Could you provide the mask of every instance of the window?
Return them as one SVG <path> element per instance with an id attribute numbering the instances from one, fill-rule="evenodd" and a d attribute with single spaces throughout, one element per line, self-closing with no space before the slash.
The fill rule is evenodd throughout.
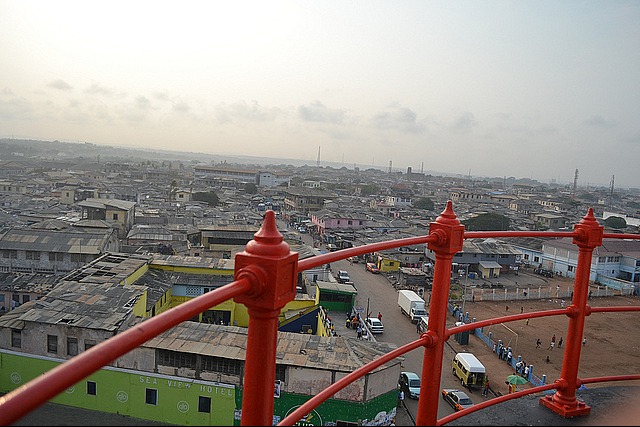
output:
<path id="1" fill-rule="evenodd" d="M 285 380 L 286 369 L 286 365 L 282 365 L 276 364 L 276 366 L 275 379 L 279 381 L 284 382 Z"/>
<path id="2" fill-rule="evenodd" d="M 196 356 L 195 354 L 166 350 L 158 350 L 158 364 L 170 366 L 178 368 L 195 368 L 196 364 Z"/>
<path id="3" fill-rule="evenodd" d="M 11 346 L 17 348 L 21 348 L 21 331 L 16 329 L 12 329 L 11 332 Z"/>
<path id="4" fill-rule="evenodd" d="M 30 301 L 30 295 L 23 294 L 22 297 L 22 302 L 23 304 Z"/>
<path id="5" fill-rule="evenodd" d="M 210 413 L 211 411 L 211 398 L 209 397 L 203 396 L 199 396 L 198 405 L 198 412 L 205 413 Z"/>
<path id="6" fill-rule="evenodd" d="M 147 388 L 146 390 L 145 397 L 145 403 L 151 405 L 157 405 L 158 399 L 158 394 L 157 389 L 151 389 Z"/>
<path id="7" fill-rule="evenodd" d="M 84 347 L 85 351 L 96 345 L 96 341 L 94 340 L 85 340 L 84 343 Z"/>
<path id="8" fill-rule="evenodd" d="M 0 303 L 4 303 L 5 301 L 5 294 L 0 294 Z"/>
<path id="9" fill-rule="evenodd" d="M 78 354 L 78 342 L 77 338 L 73 337 L 67 337 L 67 355 L 73 356 Z"/>
<path id="10" fill-rule="evenodd" d="M 71 257 L 71 262 L 81 262 L 82 260 L 82 255 L 80 254 L 73 254 L 72 252 Z"/>
<path id="11" fill-rule="evenodd" d="M 58 352 L 58 337 L 54 335 L 47 335 L 47 352 L 57 354 Z"/>
<path id="12" fill-rule="evenodd" d="M 112 215 L 112 219 L 114 220 L 118 220 L 119 214 L 117 213 L 113 213 Z"/>
<path id="13" fill-rule="evenodd" d="M 26 259 L 29 260 L 40 260 L 40 252 L 38 251 L 26 251 Z"/>
<path id="14" fill-rule="evenodd" d="M 214 372 L 232 375 L 241 375 L 243 371 L 243 361 L 239 360 L 221 358 L 217 357 L 207 356 L 202 356 L 202 371 Z"/>
<path id="15" fill-rule="evenodd" d="M 55 252 L 50 252 L 49 255 L 49 261 L 52 262 L 59 261 L 63 261 L 63 253 Z"/>
<path id="16" fill-rule="evenodd" d="M 97 395 L 97 383 L 93 381 L 87 381 L 87 394 L 90 395 Z"/>

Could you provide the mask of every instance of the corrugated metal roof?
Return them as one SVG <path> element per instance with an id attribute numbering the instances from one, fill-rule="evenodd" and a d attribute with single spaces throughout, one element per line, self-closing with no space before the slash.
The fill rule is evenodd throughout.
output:
<path id="1" fill-rule="evenodd" d="M 276 351 L 278 364 L 294 366 L 302 366 L 346 372 L 350 372 L 398 347 L 389 343 L 371 342 L 349 337 L 322 337 L 306 334 L 279 332 Z M 189 353 L 240 360 L 245 360 L 246 353 L 247 329 L 238 327 L 190 322 L 185 322 L 147 341 L 142 347 L 162 349 L 169 348 Z M 396 364 L 401 360 L 395 360 L 377 369 L 387 368 Z"/>
<path id="2" fill-rule="evenodd" d="M 82 231 L 58 231 L 38 229 L 12 229 L 0 237 L 0 248 L 7 250 L 74 253 L 77 254 L 99 254 L 104 252 L 108 245 L 110 236 L 110 232 L 99 232 L 95 233 Z"/>
<path id="3" fill-rule="evenodd" d="M 19 317 L 15 319 L 0 317 L 0 325 L 7 327 L 17 320 L 24 322 L 33 322 L 45 324 L 64 324 L 72 326 L 115 332 L 130 318 L 133 304 L 144 292 L 145 288 L 141 286 L 124 286 L 112 283 L 93 283 L 89 284 L 63 281 L 44 297 L 21 306 L 10 312 Z"/>
<path id="4" fill-rule="evenodd" d="M 89 198 L 85 200 L 77 203 L 80 207 L 88 207 L 100 209 L 115 208 L 128 211 L 129 210 L 136 205 L 136 202 L 126 201 L 127 200 L 111 199 L 93 198 Z"/>
<path id="5" fill-rule="evenodd" d="M 212 269 L 234 270 L 235 260 L 233 259 L 225 259 L 208 257 L 164 255 L 154 253 L 152 264 L 160 266 L 189 267 L 207 268 Z"/>

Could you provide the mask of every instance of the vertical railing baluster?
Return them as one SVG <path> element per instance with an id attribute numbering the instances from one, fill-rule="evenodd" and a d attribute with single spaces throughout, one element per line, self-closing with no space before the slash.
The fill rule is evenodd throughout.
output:
<path id="1" fill-rule="evenodd" d="M 604 227 L 600 226 L 593 214 L 594 209 L 590 208 L 586 216 L 573 229 L 579 233 L 572 241 L 579 247 L 578 261 L 574 283 L 574 292 L 572 302 L 569 308 L 569 318 L 566 343 L 561 373 L 560 377 L 557 381 L 558 387 L 556 393 L 550 396 L 545 396 L 540 399 L 541 404 L 566 418 L 589 414 L 591 408 L 576 398 L 576 390 L 580 385 L 578 381 L 578 373 L 581 351 L 581 343 L 584 332 L 585 317 L 589 314 L 587 303 L 591 264 L 594 249 L 602 244 Z"/>
<path id="2" fill-rule="evenodd" d="M 249 319 L 243 388 L 241 425 L 273 425 L 275 368 L 278 327 L 278 317 L 282 308 L 295 298 L 297 274 L 297 253 L 291 252 L 289 246 L 277 230 L 274 211 L 267 211 L 261 228 L 247 245 L 245 250 L 237 254 L 235 260 L 235 279 L 248 278 L 254 285 L 253 291 L 235 298 L 236 302 L 243 304 L 248 307 Z"/>
<path id="3" fill-rule="evenodd" d="M 441 375 L 444 351 L 448 300 L 453 256 L 463 248 L 464 228 L 454 214 L 450 200 L 445 209 L 435 221 L 430 224 L 430 235 L 438 235 L 437 241 L 428 244 L 429 249 L 435 251 L 436 257 L 429 313 L 428 329 L 426 334 L 429 339 L 425 344 L 425 348 L 422 371 L 421 391 L 416 420 L 416 425 L 436 425 L 437 420 Z"/>

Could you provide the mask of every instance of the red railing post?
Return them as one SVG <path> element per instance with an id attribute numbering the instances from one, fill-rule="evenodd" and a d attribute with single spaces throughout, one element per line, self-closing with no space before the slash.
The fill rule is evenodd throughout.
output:
<path id="1" fill-rule="evenodd" d="M 435 221 L 430 223 L 430 234 L 438 236 L 437 240 L 429 243 L 428 248 L 434 251 L 436 257 L 429 313 L 428 329 L 426 334 L 431 338 L 425 346 L 422 371 L 421 391 L 416 420 L 416 425 L 436 425 L 437 419 L 442 367 L 444 352 L 447 310 L 449 295 L 451 273 L 453 256 L 462 250 L 464 237 L 464 226 L 460 224 L 452 208 L 452 202 L 448 201 L 445 209 Z"/>
<path id="2" fill-rule="evenodd" d="M 578 371 L 580 360 L 582 340 L 584 331 L 585 317 L 590 313 L 587 304 L 591 262 L 594 249 L 602 244 L 604 227 L 600 226 L 593 214 L 594 209 L 590 208 L 586 216 L 573 229 L 579 233 L 572 241 L 579 247 L 579 252 L 574 287 L 573 299 L 570 307 L 567 337 L 561 373 L 556 393 L 550 396 L 541 397 L 540 404 L 567 418 L 590 414 L 590 407 L 576 398 L 576 391 L 579 386 Z"/>
<path id="3" fill-rule="evenodd" d="M 297 253 L 291 252 L 289 246 L 277 230 L 274 212 L 270 210 L 265 213 L 264 221 L 259 231 L 254 234 L 254 239 L 248 243 L 245 250 L 237 254 L 235 260 L 235 279 L 248 278 L 255 286 L 252 292 L 236 297 L 235 301 L 243 304 L 248 308 L 249 320 L 242 399 L 242 408 L 241 425 L 273 425 L 274 389 L 278 324 L 278 317 L 282 308 L 295 298 L 297 274 Z"/>

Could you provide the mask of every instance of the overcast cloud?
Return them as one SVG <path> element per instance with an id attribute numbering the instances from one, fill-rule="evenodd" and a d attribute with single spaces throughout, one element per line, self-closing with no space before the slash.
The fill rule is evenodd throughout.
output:
<path id="1" fill-rule="evenodd" d="M 578 168 L 580 185 L 608 185 L 613 175 L 617 186 L 640 187 L 640 127 L 640 1 L 534 1 L 526 2 L 458 0 L 412 1 L 146 1 L 102 3 L 60 0 L 55 2 L 0 0 L 0 137 L 31 138 L 153 148 L 308 160 L 313 165 L 320 148 L 322 161 L 341 162 L 346 166 L 393 168 L 489 176 L 507 176 L 571 183 Z"/>

